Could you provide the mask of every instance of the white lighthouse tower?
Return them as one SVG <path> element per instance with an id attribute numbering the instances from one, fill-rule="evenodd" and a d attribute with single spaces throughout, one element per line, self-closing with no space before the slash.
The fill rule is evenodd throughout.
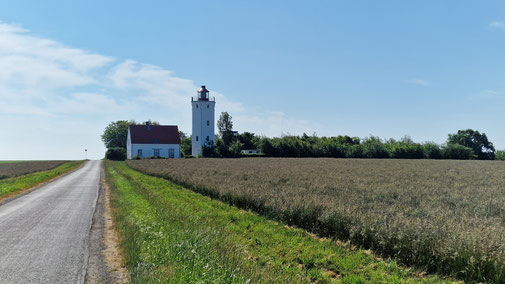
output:
<path id="1" fill-rule="evenodd" d="M 200 90 L 197 91 L 197 98 L 192 97 L 192 155 L 197 156 L 201 154 L 202 146 L 213 146 L 215 141 L 214 130 L 215 98 L 210 99 L 209 92 L 205 86 L 201 86 Z"/>

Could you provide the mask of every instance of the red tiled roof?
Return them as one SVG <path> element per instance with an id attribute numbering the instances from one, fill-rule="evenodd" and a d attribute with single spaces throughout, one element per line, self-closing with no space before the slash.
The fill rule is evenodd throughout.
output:
<path id="1" fill-rule="evenodd" d="M 178 129 L 178 127 L 174 125 L 129 125 L 129 127 L 131 138 L 131 143 L 134 144 L 180 144 L 180 139 Z"/>

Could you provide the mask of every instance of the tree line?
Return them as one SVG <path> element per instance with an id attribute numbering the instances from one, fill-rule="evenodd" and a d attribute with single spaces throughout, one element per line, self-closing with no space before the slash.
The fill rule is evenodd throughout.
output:
<path id="1" fill-rule="evenodd" d="M 416 143 L 408 135 L 399 140 L 391 139 L 386 140 L 375 136 L 370 136 L 362 139 L 358 137 L 343 136 L 329 137 L 319 137 L 314 134 L 310 136 L 306 134 L 299 136 L 290 135 L 272 138 L 255 136 L 252 132 L 245 132 L 240 134 L 233 131 L 233 125 L 230 114 L 223 112 L 218 121 L 219 135 L 216 136 L 215 145 L 210 147 L 204 147 L 202 154 L 207 157 L 232 157 L 249 156 L 240 152 L 245 149 L 259 149 L 262 156 L 275 157 L 323 157 L 346 158 L 385 158 L 408 159 L 456 159 L 467 160 L 471 159 L 490 160 L 498 159 L 505 160 L 505 152 L 496 150 L 485 134 L 472 129 L 460 130 L 456 133 L 448 135 L 446 143 L 442 145 L 432 142 Z M 191 149 L 183 149 L 184 154 L 191 154 Z M 189 137 L 189 144 L 191 148 L 191 141 Z"/>
<path id="2" fill-rule="evenodd" d="M 233 130 L 232 117 L 226 112 L 222 112 L 217 123 L 218 133 L 215 138 L 215 144 L 202 148 L 202 157 L 231 157 L 254 156 L 281 157 L 323 157 L 346 158 L 386 158 L 409 159 L 456 159 L 467 160 L 471 159 L 490 160 L 505 160 L 505 151 L 496 151 L 493 145 L 488 139 L 485 133 L 470 129 L 460 130 L 456 133 L 448 135 L 446 143 L 441 145 L 433 142 L 417 143 L 407 136 L 399 140 L 391 139 L 384 139 L 374 136 L 363 138 L 342 135 L 331 137 L 321 137 L 304 134 L 300 136 L 292 135 L 271 138 L 257 135 L 249 132 L 239 133 Z M 102 140 L 107 148 L 106 158 L 116 160 L 126 160 L 126 141 L 128 125 L 139 124 L 134 121 L 121 120 L 109 123 L 102 136 Z M 190 136 L 180 131 L 181 143 L 181 153 L 183 157 L 191 157 L 192 140 Z M 259 149 L 262 154 L 243 154 L 241 150 L 251 150 Z M 155 126 L 158 122 L 150 122 Z"/>

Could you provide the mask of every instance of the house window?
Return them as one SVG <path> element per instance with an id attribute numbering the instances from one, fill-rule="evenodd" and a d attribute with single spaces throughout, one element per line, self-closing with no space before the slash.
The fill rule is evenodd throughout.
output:
<path id="1" fill-rule="evenodd" d="M 196 141 L 199 141 L 198 136 L 196 136 Z"/>
<path id="2" fill-rule="evenodd" d="M 198 104 L 197 103 L 196 108 L 198 108 Z"/>
<path id="3" fill-rule="evenodd" d="M 207 104 L 207 108 L 209 108 L 209 104 Z"/>
<path id="4" fill-rule="evenodd" d="M 211 125 L 210 124 L 208 119 L 207 122 L 207 126 Z"/>
<path id="5" fill-rule="evenodd" d="M 174 158 L 174 151 L 175 153 L 174 148 L 169 148 L 168 152 L 169 154 L 169 158 Z"/>
<path id="6" fill-rule="evenodd" d="M 154 151 L 154 155 L 155 157 L 159 157 L 160 155 L 160 149 L 153 149 Z"/>
<path id="7" fill-rule="evenodd" d="M 158 144 L 158 139 L 156 137 L 154 140 L 154 144 Z"/>
<path id="8" fill-rule="evenodd" d="M 207 136 L 206 139 L 206 141 L 209 141 L 209 136 Z"/>
<path id="9" fill-rule="evenodd" d="M 142 149 L 138 149 L 137 154 L 138 157 L 142 157 Z"/>

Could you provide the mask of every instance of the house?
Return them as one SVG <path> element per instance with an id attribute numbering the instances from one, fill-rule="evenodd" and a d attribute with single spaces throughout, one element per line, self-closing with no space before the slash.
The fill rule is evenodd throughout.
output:
<path id="1" fill-rule="evenodd" d="M 137 157 L 146 158 L 155 157 L 176 158 L 180 158 L 181 149 L 180 146 L 181 142 L 179 134 L 178 127 L 174 125 L 152 125 L 148 122 L 144 125 L 128 125 L 127 148 L 127 159 L 131 159 Z"/>

